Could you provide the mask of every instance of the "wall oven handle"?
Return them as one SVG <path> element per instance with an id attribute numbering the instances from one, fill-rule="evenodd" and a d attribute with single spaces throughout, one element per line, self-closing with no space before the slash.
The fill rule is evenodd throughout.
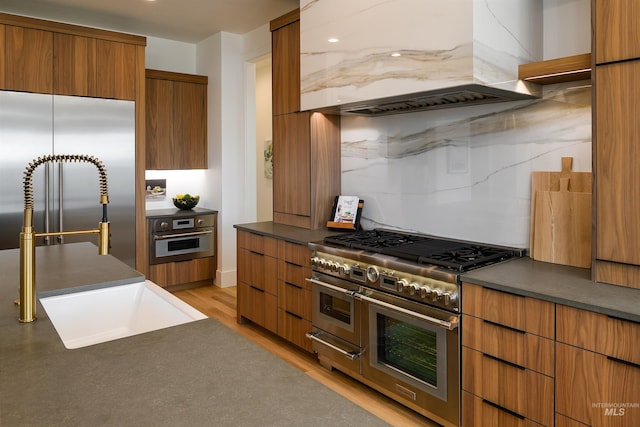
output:
<path id="1" fill-rule="evenodd" d="M 168 235 L 154 235 L 154 240 L 164 240 L 174 238 L 197 236 L 203 235 L 212 234 L 212 231 L 208 230 L 210 231 L 194 232 L 184 233 L 180 233 Z"/>
<path id="2" fill-rule="evenodd" d="M 306 333 L 305 336 L 310 339 L 328 347 L 336 351 L 353 361 L 361 356 L 361 353 L 349 352 L 342 349 L 330 343 L 319 338 L 312 333 Z"/>
<path id="3" fill-rule="evenodd" d="M 456 329 L 458 327 L 458 323 L 457 319 L 453 321 L 448 321 L 439 319 L 429 316 L 425 315 L 391 304 L 367 296 L 362 294 L 357 294 L 357 298 L 368 302 L 375 305 L 381 306 L 390 310 L 402 313 L 428 322 L 447 329 L 450 330 Z"/>
<path id="4" fill-rule="evenodd" d="M 316 285 L 324 287 L 334 291 L 350 295 L 352 296 L 356 294 L 357 292 L 333 285 L 327 283 L 313 278 L 305 278 L 306 281 Z"/>

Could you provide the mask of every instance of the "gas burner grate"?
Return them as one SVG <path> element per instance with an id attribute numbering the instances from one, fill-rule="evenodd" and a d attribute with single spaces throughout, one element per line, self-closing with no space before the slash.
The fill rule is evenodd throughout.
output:
<path id="1" fill-rule="evenodd" d="M 419 263 L 425 265 L 434 264 L 461 272 L 465 272 L 472 269 L 492 264 L 510 258 L 515 254 L 511 251 L 500 248 L 496 248 L 477 245 L 472 245 L 458 248 L 437 253 L 428 254 L 417 259 Z"/>

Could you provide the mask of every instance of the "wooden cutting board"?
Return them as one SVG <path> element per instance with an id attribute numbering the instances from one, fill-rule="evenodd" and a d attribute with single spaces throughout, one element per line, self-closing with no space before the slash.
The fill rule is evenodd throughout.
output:
<path id="1" fill-rule="evenodd" d="M 591 266 L 591 256 L 592 212 L 591 208 L 592 178 L 591 172 L 571 172 L 573 158 L 566 157 L 562 159 L 562 170 L 558 172 L 532 172 L 531 209 L 530 238 L 530 255 L 532 259 L 587 268 Z"/>

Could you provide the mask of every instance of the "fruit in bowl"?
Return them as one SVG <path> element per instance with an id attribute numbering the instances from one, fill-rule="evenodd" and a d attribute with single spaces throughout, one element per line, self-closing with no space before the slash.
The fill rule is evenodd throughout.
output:
<path id="1" fill-rule="evenodd" d="M 179 194 L 173 197 L 173 202 L 176 207 L 183 210 L 188 210 L 194 208 L 198 204 L 199 200 L 199 196 L 195 195 L 193 196 L 187 193 L 188 194 Z"/>

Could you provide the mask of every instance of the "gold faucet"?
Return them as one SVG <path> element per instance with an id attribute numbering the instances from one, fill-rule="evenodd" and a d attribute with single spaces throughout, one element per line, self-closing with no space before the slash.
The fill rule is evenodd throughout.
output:
<path id="1" fill-rule="evenodd" d="M 106 168 L 98 158 L 86 155 L 47 155 L 33 160 L 27 167 L 23 178 L 24 190 L 24 209 L 23 226 L 20 235 L 20 322 L 25 323 L 36 321 L 35 312 L 35 238 L 40 237 L 87 234 L 99 234 L 99 240 L 98 251 L 100 255 L 107 255 L 109 251 L 109 230 L 110 224 L 107 219 L 108 194 Z M 33 229 L 33 222 L 34 200 L 32 178 L 33 172 L 37 166 L 50 162 L 85 162 L 94 164 L 98 170 L 100 189 L 100 202 L 103 206 L 103 215 L 97 229 L 62 232 L 35 233 Z"/>

